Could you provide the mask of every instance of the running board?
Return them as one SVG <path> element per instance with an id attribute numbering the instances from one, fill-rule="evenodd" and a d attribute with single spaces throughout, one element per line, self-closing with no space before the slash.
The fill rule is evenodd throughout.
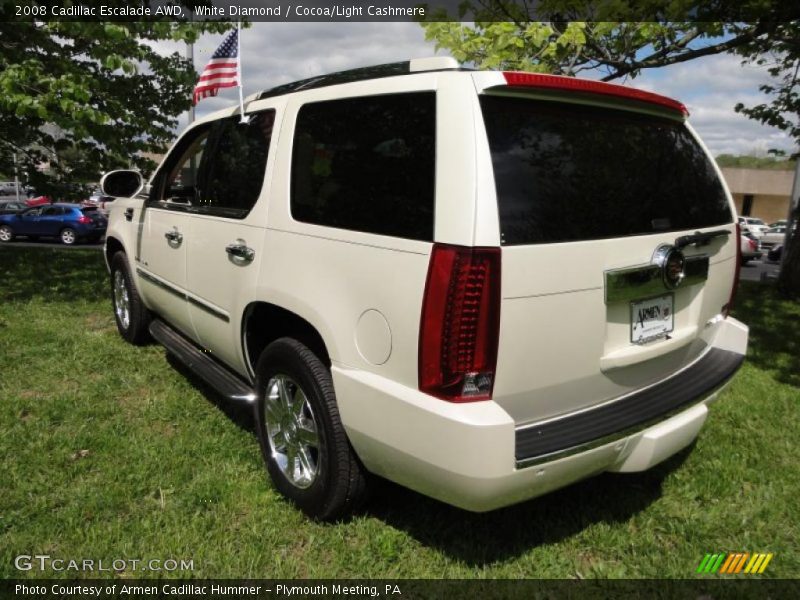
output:
<path id="1" fill-rule="evenodd" d="M 156 319 L 151 322 L 149 329 L 150 333 L 154 339 L 166 348 L 168 352 L 174 356 L 198 377 L 228 400 L 239 402 L 243 401 L 252 402 L 256 399 L 256 393 L 245 381 L 215 360 L 206 352 L 161 320 Z"/>

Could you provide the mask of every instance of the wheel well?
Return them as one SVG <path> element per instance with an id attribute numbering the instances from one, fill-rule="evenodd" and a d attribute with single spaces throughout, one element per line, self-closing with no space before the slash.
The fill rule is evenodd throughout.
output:
<path id="1" fill-rule="evenodd" d="M 251 372 L 255 372 L 255 367 L 259 357 L 265 348 L 272 342 L 282 337 L 291 337 L 306 345 L 326 366 L 330 367 L 331 361 L 325 344 L 319 332 L 307 321 L 294 313 L 273 304 L 261 302 L 249 305 L 246 310 L 242 322 L 242 337 L 244 348 Z"/>
<path id="2" fill-rule="evenodd" d="M 121 242 L 115 238 L 111 237 L 106 239 L 105 250 L 106 264 L 110 266 L 112 258 L 119 250 L 124 252 L 124 248 Z"/>

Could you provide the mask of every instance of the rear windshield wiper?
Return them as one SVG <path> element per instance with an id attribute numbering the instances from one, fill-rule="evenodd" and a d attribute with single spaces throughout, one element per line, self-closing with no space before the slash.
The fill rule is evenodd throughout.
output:
<path id="1" fill-rule="evenodd" d="M 701 233 L 701 231 L 691 235 L 680 236 L 676 239 L 674 244 L 676 248 L 680 249 L 686 246 L 694 244 L 701 246 L 709 244 L 711 240 L 717 237 L 730 235 L 731 232 L 727 230 L 716 230 L 714 231 Z"/>

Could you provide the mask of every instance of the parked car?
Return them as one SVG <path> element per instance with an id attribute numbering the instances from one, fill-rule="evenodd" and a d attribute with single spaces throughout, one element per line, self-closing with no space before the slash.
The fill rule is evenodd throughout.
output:
<path id="1" fill-rule="evenodd" d="M 741 253 L 741 264 L 746 265 L 750 260 L 762 258 L 762 253 L 759 240 L 747 236 L 742 233 L 740 237 Z"/>
<path id="2" fill-rule="evenodd" d="M 786 226 L 776 226 L 770 228 L 761 238 L 762 245 L 767 248 L 771 247 L 777 244 L 781 244 L 784 242 L 786 233 Z"/>
<path id="3" fill-rule="evenodd" d="M 352 510 L 363 497 L 369 471 L 464 509 L 486 511 L 537 496 L 603 471 L 628 472 L 647 470 L 692 443 L 708 415 L 708 407 L 744 361 L 749 329 L 731 316 L 741 249 L 733 201 L 711 157 L 688 123 L 684 105 L 654 93 L 596 81 L 529 73 L 462 71 L 453 59 L 438 57 L 338 73 L 284 85 L 249 97 L 244 124 L 236 106 L 194 122 L 179 138 L 153 176 L 147 196 L 139 173 L 121 170 L 103 176 L 103 192 L 116 197 L 105 246 L 116 324 L 123 339 L 140 344 L 152 336 L 227 399 L 251 402 L 265 466 L 277 489 L 315 519 L 334 519 Z"/>
<path id="4" fill-rule="evenodd" d="M 769 226 L 770 228 L 779 227 L 781 226 L 786 227 L 788 223 L 787 219 L 782 219 L 770 224 Z"/>
<path id="5" fill-rule="evenodd" d="M 53 203 L 53 199 L 48 196 L 44 195 L 39 195 L 41 196 L 34 197 L 26 200 L 26 205 L 30 207 L 41 206 Z"/>
<path id="6" fill-rule="evenodd" d="M 782 257 L 783 249 L 783 243 L 772 246 L 768 252 L 767 257 L 769 261 L 774 262 L 780 262 Z"/>
<path id="7" fill-rule="evenodd" d="M 769 228 L 761 219 L 750 217 L 741 217 L 740 215 L 739 220 L 740 226 L 743 232 L 748 232 L 757 237 L 761 237 Z"/>
<path id="8" fill-rule="evenodd" d="M 23 201 L 10 200 L 12 201 L 0 201 L 0 215 L 5 214 L 14 214 L 28 207 Z"/>
<path id="9" fill-rule="evenodd" d="M 35 239 L 41 237 L 57 237 L 64 245 L 71 245 L 83 240 L 94 242 L 98 241 L 105 233 L 107 221 L 95 208 L 81 208 L 75 205 L 58 203 L 50 205 L 28 208 L 18 213 L 0 216 L 0 242 L 10 242 L 17 236 L 25 236 Z"/>

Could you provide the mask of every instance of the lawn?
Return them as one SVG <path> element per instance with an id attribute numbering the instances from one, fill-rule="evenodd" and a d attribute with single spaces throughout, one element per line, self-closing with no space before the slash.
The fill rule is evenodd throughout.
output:
<path id="1" fill-rule="evenodd" d="M 388 483 L 381 484 L 369 505 L 350 521 L 337 524 L 311 524 L 268 484 L 247 408 L 226 405 L 166 358 L 163 348 L 155 345 L 139 348 L 126 345 L 115 332 L 101 251 L 0 247 L 0 482 L 0 578 L 36 576 L 38 571 L 18 572 L 13 558 L 21 554 L 46 554 L 63 559 L 192 559 L 194 570 L 155 573 L 126 568 L 125 576 L 318 578 L 458 578 L 691 577 L 706 552 L 774 552 L 774 557 L 763 577 L 798 577 L 800 520 L 800 305 L 783 301 L 766 285 L 742 284 L 735 315 L 752 327 L 749 360 L 716 405 L 693 449 L 644 474 L 601 476 L 527 503 L 482 515 L 463 512 Z M 46 576 L 77 576 L 76 572 L 45 572 Z"/>

